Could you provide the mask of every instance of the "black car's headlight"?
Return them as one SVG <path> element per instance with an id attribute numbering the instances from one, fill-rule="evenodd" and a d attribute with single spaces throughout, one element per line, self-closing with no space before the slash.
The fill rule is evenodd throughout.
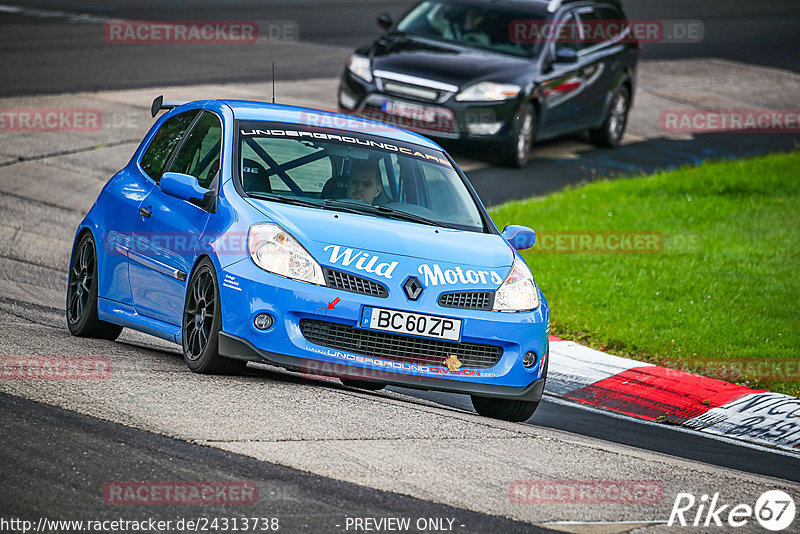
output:
<path id="1" fill-rule="evenodd" d="M 372 82 L 373 78 L 370 61 L 367 57 L 356 54 L 354 54 L 349 57 L 347 69 L 356 76 L 368 82 Z"/>
<path id="2" fill-rule="evenodd" d="M 253 225 L 250 229 L 248 239 L 248 248 L 252 259 L 256 265 L 265 270 L 274 274 L 318 285 L 326 285 L 321 267 L 302 245 L 279 225 L 272 223 L 260 223 Z"/>
<path id="3" fill-rule="evenodd" d="M 484 81 L 472 85 L 466 88 L 457 94 L 455 98 L 457 101 L 474 102 L 502 101 L 511 99 L 516 97 L 521 90 L 520 86 L 513 84 L 504 84 Z"/>

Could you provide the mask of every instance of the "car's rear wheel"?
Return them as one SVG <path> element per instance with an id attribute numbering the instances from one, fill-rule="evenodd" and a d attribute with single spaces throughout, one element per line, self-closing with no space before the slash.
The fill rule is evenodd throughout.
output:
<path id="1" fill-rule="evenodd" d="M 98 298 L 98 273 L 96 249 L 92 235 L 87 232 L 77 239 L 73 248 L 70 262 L 66 303 L 66 316 L 69 330 L 74 336 L 114 340 L 119 336 L 123 328 L 117 325 L 103 321 L 98 318 L 97 302 Z"/>
<path id="2" fill-rule="evenodd" d="M 534 413 L 538 407 L 539 401 L 524 401 L 471 396 L 473 406 L 478 414 L 482 416 L 514 422 L 523 422 L 530 418 Z"/>
<path id="3" fill-rule="evenodd" d="M 532 106 L 528 104 L 521 107 L 515 115 L 512 125 L 512 133 L 510 137 L 510 142 L 501 149 L 500 156 L 500 162 L 505 165 L 519 168 L 524 167 L 528 163 L 533 142 L 536 124 L 536 119 L 534 110 Z"/>
<path id="4" fill-rule="evenodd" d="M 358 380 L 344 379 L 340 379 L 343 385 L 354 388 L 363 389 L 371 391 L 378 391 L 384 389 L 386 385 L 382 383 L 378 382 L 364 381 Z"/>
<path id="5" fill-rule="evenodd" d="M 219 355 L 218 348 L 218 335 L 221 329 L 221 309 L 219 289 L 213 263 L 205 257 L 193 272 L 188 285 L 182 323 L 182 341 L 184 360 L 192 372 L 204 374 L 234 374 L 242 371 L 246 365 L 245 361 L 226 358 Z"/>
<path id="6" fill-rule="evenodd" d="M 590 137 L 592 142 L 598 146 L 611 147 L 617 147 L 621 142 L 627 124 L 627 120 L 630 107 L 630 89 L 625 85 L 621 85 L 612 98 L 611 104 L 605 120 L 599 128 L 590 131 Z"/>

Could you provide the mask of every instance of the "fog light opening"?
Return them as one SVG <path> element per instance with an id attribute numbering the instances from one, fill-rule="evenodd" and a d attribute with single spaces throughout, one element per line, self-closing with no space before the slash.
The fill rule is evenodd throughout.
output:
<path id="1" fill-rule="evenodd" d="M 259 330 L 266 330 L 270 328 L 273 324 L 273 320 L 272 316 L 266 313 L 261 313 L 255 317 L 254 322 L 254 326 Z"/>
<path id="2" fill-rule="evenodd" d="M 537 360 L 536 354 L 533 352 L 528 352 L 524 355 L 523 360 L 523 364 L 525 368 L 530 368 L 534 366 L 536 364 Z"/>

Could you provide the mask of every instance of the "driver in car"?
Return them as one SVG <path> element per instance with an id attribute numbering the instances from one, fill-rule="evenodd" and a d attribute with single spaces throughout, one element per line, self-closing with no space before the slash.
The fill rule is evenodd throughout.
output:
<path id="1" fill-rule="evenodd" d="M 350 172 L 347 187 L 347 198 L 368 204 L 372 204 L 382 191 L 378 170 L 376 166 L 367 160 L 363 160 L 351 159 Z"/>

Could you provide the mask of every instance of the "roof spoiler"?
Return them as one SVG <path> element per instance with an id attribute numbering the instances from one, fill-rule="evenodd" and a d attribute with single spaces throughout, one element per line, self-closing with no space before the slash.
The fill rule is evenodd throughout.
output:
<path id="1" fill-rule="evenodd" d="M 151 106 L 151 114 L 154 119 L 159 111 L 172 109 L 183 104 L 187 103 L 187 101 L 167 100 L 166 102 L 163 98 L 163 95 L 159 95 L 159 96 L 155 98 Z"/>

